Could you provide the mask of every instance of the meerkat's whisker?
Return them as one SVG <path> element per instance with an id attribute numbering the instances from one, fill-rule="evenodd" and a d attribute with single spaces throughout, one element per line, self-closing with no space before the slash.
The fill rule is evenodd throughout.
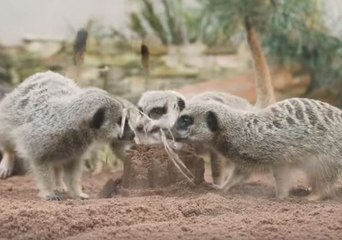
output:
<path id="1" fill-rule="evenodd" d="M 130 116 L 131 114 L 129 113 L 133 110 L 130 108 L 128 110 L 128 125 L 133 132 L 135 136 L 134 140 L 136 144 L 140 144 L 140 138 L 139 140 L 138 135 L 133 125 L 132 120 Z"/>
<path id="2" fill-rule="evenodd" d="M 139 113 L 145 117 L 149 120 L 151 121 L 154 120 L 147 115 L 147 114 L 142 111 L 139 110 Z"/>
<path id="3" fill-rule="evenodd" d="M 175 143 L 175 139 L 170 128 L 167 128 L 168 132 L 170 135 L 172 139 L 172 142 Z"/>
<path id="4" fill-rule="evenodd" d="M 124 133 L 126 119 L 127 117 L 127 112 L 128 112 L 127 108 L 124 108 L 122 111 L 121 125 L 120 138 L 122 138 Z"/>
<path id="5" fill-rule="evenodd" d="M 161 132 L 161 136 L 162 142 L 167 153 L 171 160 L 178 169 L 182 174 L 190 183 L 194 184 L 193 179 L 194 177 L 190 170 L 186 167 L 182 161 L 178 156 L 172 149 L 168 144 L 167 139 L 164 132 L 162 130 Z"/>

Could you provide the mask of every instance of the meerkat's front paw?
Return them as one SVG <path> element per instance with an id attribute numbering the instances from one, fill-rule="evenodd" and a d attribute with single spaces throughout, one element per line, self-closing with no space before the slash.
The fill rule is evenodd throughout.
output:
<path id="1" fill-rule="evenodd" d="M 211 189 L 216 190 L 222 190 L 223 188 L 223 187 L 214 183 L 210 183 L 209 186 Z"/>
<path id="2" fill-rule="evenodd" d="M 88 198 L 90 197 L 86 194 L 82 192 L 83 193 L 78 194 L 77 197 L 82 200 L 90 199 Z"/>
<path id="3" fill-rule="evenodd" d="M 4 157 L 0 163 L 0 179 L 5 179 L 11 176 L 13 172 L 13 169 L 14 165 L 13 161 L 9 160 L 8 158 Z"/>
<path id="4" fill-rule="evenodd" d="M 50 201 L 61 201 L 62 199 L 59 195 L 55 194 L 50 194 L 52 195 L 47 195 L 43 197 L 45 199 L 43 200 Z"/>
<path id="5" fill-rule="evenodd" d="M 323 197 L 321 195 L 317 194 L 311 194 L 309 195 L 305 198 L 309 201 L 318 201 L 323 199 Z"/>
<path id="6" fill-rule="evenodd" d="M 279 200 L 285 200 L 290 198 L 289 195 L 285 194 L 279 194 L 281 195 L 276 194 L 276 198 Z"/>
<path id="7" fill-rule="evenodd" d="M 82 192 L 80 192 L 74 191 L 76 192 L 70 191 L 69 194 L 71 198 L 76 199 L 84 200 L 89 199 L 89 196 L 86 194 Z"/>
<path id="8" fill-rule="evenodd" d="M 65 184 L 63 183 L 65 182 L 61 183 L 60 183 L 56 186 L 55 191 L 62 193 L 66 193 L 67 192 L 67 188 Z"/>
<path id="9" fill-rule="evenodd" d="M 64 186 L 60 186 L 56 187 L 57 188 L 53 191 L 60 193 L 67 193 L 67 188 Z"/>
<path id="10" fill-rule="evenodd" d="M 11 171 L 13 170 L 5 167 L 0 166 L 0 179 L 5 179 L 11 176 L 13 171 Z"/>

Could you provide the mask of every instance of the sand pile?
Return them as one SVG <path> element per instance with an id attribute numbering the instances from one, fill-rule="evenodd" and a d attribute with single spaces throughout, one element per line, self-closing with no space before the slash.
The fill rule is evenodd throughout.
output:
<path id="1" fill-rule="evenodd" d="M 187 187 L 192 188 L 199 186 L 204 182 L 204 163 L 203 159 L 196 156 L 194 148 L 187 146 L 176 152 L 185 165 L 193 175 L 193 184 L 191 184 L 177 168 L 170 159 L 165 150 L 163 145 L 156 144 L 154 145 L 137 145 L 133 146 L 128 157 L 124 164 L 124 170 L 122 178 L 112 179 L 108 181 L 99 195 L 101 197 L 109 197 L 118 194 L 125 196 L 141 196 L 157 194 L 167 194 Z"/>

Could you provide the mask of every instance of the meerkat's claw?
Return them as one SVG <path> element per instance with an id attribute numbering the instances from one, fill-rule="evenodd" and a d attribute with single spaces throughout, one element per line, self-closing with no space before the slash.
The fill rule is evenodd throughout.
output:
<path id="1" fill-rule="evenodd" d="M 60 201 L 63 199 L 61 197 L 56 194 L 52 194 L 54 195 L 49 195 L 45 197 L 45 200 L 50 201 Z"/>

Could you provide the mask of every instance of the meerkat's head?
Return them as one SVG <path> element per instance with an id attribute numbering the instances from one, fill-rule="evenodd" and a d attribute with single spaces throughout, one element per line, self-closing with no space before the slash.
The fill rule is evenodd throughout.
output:
<path id="1" fill-rule="evenodd" d="M 185 98 L 180 94 L 174 91 L 148 91 L 143 94 L 138 103 L 139 110 L 143 113 L 136 127 L 136 132 L 140 132 L 142 133 L 146 131 L 150 138 L 155 138 L 157 142 L 161 139 L 158 138 L 159 135 L 157 130 L 162 129 L 170 129 L 178 118 L 179 114 L 185 107 Z M 156 131 L 158 136 L 154 136 L 155 134 Z"/>
<path id="2" fill-rule="evenodd" d="M 215 139 L 218 135 L 221 129 L 221 122 L 219 118 L 219 114 L 221 111 L 217 111 L 218 107 L 217 106 L 222 104 L 212 102 L 208 103 L 204 102 L 192 102 L 182 111 L 176 122 L 172 128 L 172 132 L 173 136 L 177 141 L 181 141 L 197 143 L 204 143 L 211 144 Z"/>
<path id="3" fill-rule="evenodd" d="M 88 126 L 96 139 L 100 141 L 110 142 L 114 140 L 130 140 L 134 138 L 134 134 L 128 124 L 128 119 L 126 118 L 123 122 L 124 114 L 124 108 L 122 102 L 112 97 L 105 91 L 98 89 L 94 88 L 90 88 L 84 90 L 78 97 L 74 105 L 77 109 L 73 109 L 86 119 L 83 121 L 82 126 Z"/>

